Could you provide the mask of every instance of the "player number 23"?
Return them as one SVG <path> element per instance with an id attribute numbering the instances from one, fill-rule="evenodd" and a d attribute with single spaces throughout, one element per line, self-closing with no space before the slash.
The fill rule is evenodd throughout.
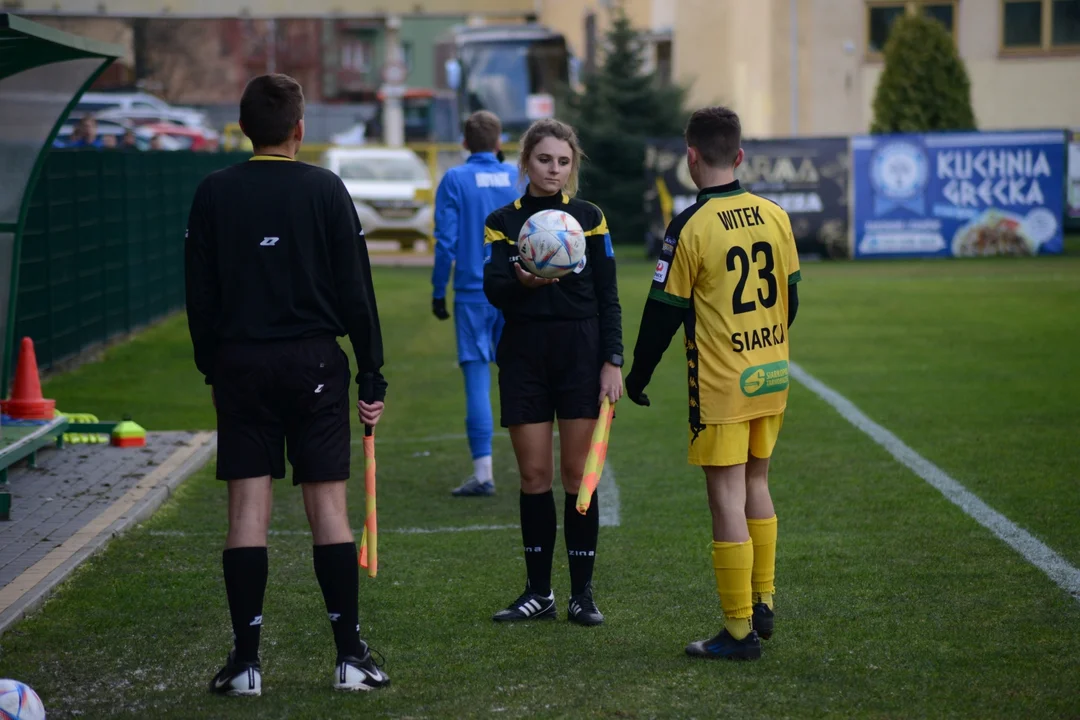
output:
<path id="1" fill-rule="evenodd" d="M 735 246 L 730 249 L 726 258 L 727 271 L 736 271 L 736 260 L 739 261 L 740 276 L 733 294 L 733 309 L 735 314 L 739 314 L 754 311 L 756 307 L 754 301 L 744 302 L 743 297 L 751 266 L 757 266 L 760 255 L 764 255 L 764 267 L 757 267 L 759 277 L 765 281 L 767 286 L 767 294 L 763 294 L 762 288 L 758 288 L 757 294 L 758 300 L 764 308 L 770 308 L 775 305 L 778 297 L 778 287 L 774 269 L 773 247 L 767 242 L 757 242 L 752 245 L 751 251 L 753 262 L 742 247 Z"/>

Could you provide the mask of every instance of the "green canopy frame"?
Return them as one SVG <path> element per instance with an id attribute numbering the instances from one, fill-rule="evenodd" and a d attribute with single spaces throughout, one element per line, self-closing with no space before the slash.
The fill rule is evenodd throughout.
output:
<path id="1" fill-rule="evenodd" d="M 0 13 L 0 324 L 2 371 L 0 378 L 0 397 L 6 397 L 13 368 L 14 335 L 22 239 L 31 197 L 48 153 L 62 125 L 82 95 L 113 61 L 125 54 L 122 47 L 68 34 L 12 14 Z"/>

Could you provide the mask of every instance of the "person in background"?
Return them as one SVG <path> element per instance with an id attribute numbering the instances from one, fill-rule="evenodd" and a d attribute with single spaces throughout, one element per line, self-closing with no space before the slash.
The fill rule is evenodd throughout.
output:
<path id="1" fill-rule="evenodd" d="M 93 116 L 87 115 L 80 119 L 71 135 L 71 139 L 66 147 L 75 148 L 81 148 L 90 147 L 99 148 L 103 147 L 103 142 L 102 137 L 98 135 L 96 121 Z"/>
<path id="2" fill-rule="evenodd" d="M 435 199 L 435 264 L 432 276 L 432 311 L 438 319 L 445 320 L 451 317 L 446 305 L 446 286 L 454 266 L 454 319 L 458 360 L 464 376 L 466 400 L 466 429 L 474 466 L 472 477 L 451 492 L 455 496 L 491 496 L 495 491 L 492 458 L 493 419 L 490 397 L 490 369 L 504 322 L 501 313 L 488 302 L 483 289 L 484 255 L 484 223 L 489 213 L 517 199 L 517 168 L 498 159 L 502 122 L 490 111 L 479 111 L 469 117 L 464 126 L 464 146 L 471 154 L 465 164 L 448 170 L 440 182 Z"/>

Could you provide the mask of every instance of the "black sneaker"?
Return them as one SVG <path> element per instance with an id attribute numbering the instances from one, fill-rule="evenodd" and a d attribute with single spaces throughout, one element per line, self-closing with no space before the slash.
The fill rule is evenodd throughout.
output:
<path id="1" fill-rule="evenodd" d="M 539 619 L 556 619 L 556 610 L 553 590 L 546 596 L 533 592 L 527 585 L 525 592 L 510 605 L 504 609 L 496 612 L 491 619 L 498 622 L 509 622 Z"/>
<path id="2" fill-rule="evenodd" d="M 603 624 L 604 616 L 598 609 L 593 599 L 591 583 L 582 594 L 572 596 L 569 601 L 568 608 L 568 619 L 580 625 L 593 626 Z"/>
<path id="3" fill-rule="evenodd" d="M 365 642 L 361 641 L 362 653 L 360 657 L 354 656 L 342 656 L 337 659 L 333 686 L 335 690 L 348 691 L 368 691 L 386 687 L 391 683 L 389 677 L 373 659 L 371 651 Z"/>
<path id="4" fill-rule="evenodd" d="M 742 640 L 735 640 L 725 629 L 711 639 L 690 643 L 686 648 L 686 652 L 689 656 L 713 659 L 751 660 L 761 658 L 761 643 L 758 634 L 753 630 Z"/>
<path id="5" fill-rule="evenodd" d="M 764 603 L 753 604 L 752 625 L 754 630 L 762 640 L 767 640 L 772 636 L 774 627 L 774 611 Z"/>
<path id="6" fill-rule="evenodd" d="M 240 662 L 235 659 L 235 649 L 229 653 L 226 665 L 218 672 L 211 682 L 209 688 L 212 693 L 230 696 L 261 696 L 261 671 L 259 662 Z"/>

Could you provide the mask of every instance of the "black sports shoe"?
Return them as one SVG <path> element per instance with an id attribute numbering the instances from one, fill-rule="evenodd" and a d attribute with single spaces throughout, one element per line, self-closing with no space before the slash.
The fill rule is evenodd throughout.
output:
<path id="1" fill-rule="evenodd" d="M 591 582 L 582 594 L 572 596 L 569 601 L 568 608 L 568 619 L 578 624 L 588 626 L 595 626 L 603 623 L 604 617 L 597 607 L 593 599 Z"/>
<path id="2" fill-rule="evenodd" d="M 509 622 L 539 619 L 556 619 L 556 610 L 553 590 L 546 596 L 533 592 L 527 585 L 524 593 L 506 608 L 495 613 L 491 619 L 498 622 Z"/>
<path id="3" fill-rule="evenodd" d="M 768 607 L 766 603 L 757 603 L 753 605 L 752 624 L 754 630 L 762 640 L 767 640 L 772 636 L 774 627 L 774 611 Z"/>
<path id="4" fill-rule="evenodd" d="M 344 691 L 368 691 L 385 687 L 390 684 L 390 679 L 372 657 L 371 651 L 365 642 L 361 641 L 362 653 L 360 657 L 354 656 L 341 656 L 337 659 L 333 689 Z"/>
<path id="5" fill-rule="evenodd" d="M 217 673 L 211 682 L 209 688 L 212 693 L 230 696 L 261 696 L 261 671 L 259 662 L 240 662 L 235 659 L 235 649 L 229 653 L 226 665 Z"/>
<path id="6" fill-rule="evenodd" d="M 758 634 L 753 630 L 742 640 L 735 640 L 725 629 L 711 639 L 690 643 L 686 648 L 686 652 L 689 656 L 713 659 L 751 660 L 761 658 L 761 643 Z"/>

